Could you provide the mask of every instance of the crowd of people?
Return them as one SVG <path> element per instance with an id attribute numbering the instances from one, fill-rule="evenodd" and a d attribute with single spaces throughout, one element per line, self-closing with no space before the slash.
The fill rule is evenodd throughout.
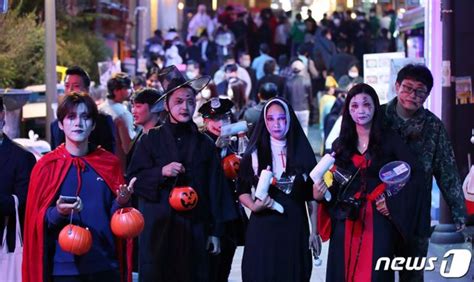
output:
<path id="1" fill-rule="evenodd" d="M 336 98 L 343 99 L 351 86 L 362 81 L 362 64 L 363 54 L 370 53 L 392 52 L 396 50 L 395 38 L 396 18 L 393 10 L 384 11 L 382 15 L 378 15 L 375 8 L 370 9 L 369 15 L 361 11 L 334 12 L 329 17 L 326 13 L 318 23 L 313 17 L 311 10 L 307 10 L 305 20 L 300 13 L 296 13 L 292 22 L 290 18 L 292 12 L 276 11 L 268 8 L 254 14 L 239 5 L 228 5 L 217 10 L 213 17 L 209 14 L 205 5 L 200 3 L 195 14 L 189 20 L 186 36 L 183 36 L 173 28 L 165 32 L 156 29 L 154 36 L 146 41 L 144 54 L 148 59 L 149 70 L 175 64 L 191 79 L 198 75 L 211 75 L 217 87 L 217 95 L 228 95 L 236 104 L 237 115 L 242 117 L 243 109 L 259 103 L 257 95 L 261 85 L 266 82 L 274 82 L 278 87 L 279 93 L 293 92 L 291 99 L 285 96 L 294 108 L 306 134 L 309 125 L 319 123 L 325 140 L 328 136 L 335 121 L 329 122 L 325 121 Z M 245 95 L 240 97 L 242 88 Z M 322 98 L 325 94 L 331 97 Z M 149 71 L 146 77 L 152 75 Z"/>
<path id="2" fill-rule="evenodd" d="M 326 281 L 395 281 L 393 270 L 374 271 L 379 257 L 426 257 L 429 236 L 432 177 L 436 179 L 459 230 L 463 229 L 466 213 L 460 179 L 447 133 L 441 121 L 422 105 L 433 87 L 433 78 L 429 69 L 422 65 L 406 65 L 398 74 L 395 86 L 396 98 L 382 106 L 374 89 L 360 80 L 359 52 L 368 52 L 365 37 L 376 40 L 382 23 L 361 13 L 353 21 L 344 13 L 336 13 L 317 24 L 310 14 L 304 22 L 298 14 L 292 26 L 284 14 L 276 18 L 270 10 L 262 10 L 259 25 L 244 11 L 236 11 L 230 6 L 224 9 L 216 21 L 207 15 L 205 5 L 200 5 L 189 26 L 185 45 L 174 30 L 161 39 L 160 31 L 146 43 L 150 60 L 146 77 L 117 73 L 108 80 L 106 100 L 97 105 L 89 93 L 90 77 L 81 67 L 71 67 L 66 71 L 65 92 L 59 102 L 56 121 L 51 124 L 52 150 L 36 162 L 33 155 L 11 141 L 1 130 L 4 120 L 4 106 L 0 97 L 0 216 L 0 236 L 8 229 L 3 241 L 11 251 L 15 249 L 15 221 L 8 221 L 5 229 L 3 217 L 15 215 L 15 196 L 23 232 L 23 281 L 130 281 L 132 271 L 138 272 L 140 281 L 228 281 L 236 246 L 243 246 L 242 281 L 309 281 L 313 269 L 312 254 L 319 256 L 322 242 L 330 239 Z M 346 172 L 349 180 L 345 182 L 325 178 L 314 179 L 309 176 L 318 161 L 308 139 L 308 124 L 319 123 L 326 137 L 340 116 L 340 128 L 328 149 L 335 160 L 335 169 Z M 116 210 L 131 206 L 138 208 L 145 220 L 143 231 L 135 241 L 118 237 L 111 231 L 110 220 Z M 92 233 L 92 248 L 84 255 L 74 255 L 63 249 L 58 241 L 59 232 L 70 222 L 87 227 Z M 411 171 L 410 179 L 396 195 L 387 193 L 388 187 L 378 176 L 382 166 L 396 160 L 407 162 Z M 423 281 L 423 271 L 400 271 L 400 281 Z M 223 134 L 222 128 L 235 126 L 241 120 L 248 124 L 234 134 Z M 257 197 L 265 175 L 272 174 L 267 193 Z M 176 204 L 171 200 L 184 189 L 189 192 Z"/>

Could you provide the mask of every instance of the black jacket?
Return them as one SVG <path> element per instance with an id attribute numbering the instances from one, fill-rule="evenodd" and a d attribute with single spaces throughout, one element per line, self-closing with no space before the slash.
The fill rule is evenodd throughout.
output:
<path id="1" fill-rule="evenodd" d="M 26 202 L 28 186 L 31 172 L 36 162 L 35 156 L 19 145 L 13 142 L 4 134 L 3 142 L 0 146 L 0 232 L 0 238 L 3 238 L 3 233 L 5 225 L 5 216 L 10 216 L 8 227 L 7 242 L 9 251 L 15 250 L 15 232 L 16 228 L 15 217 L 15 208 L 13 194 L 17 195 L 19 202 L 19 209 L 20 223 L 23 227 L 24 217 L 24 213 Z"/>

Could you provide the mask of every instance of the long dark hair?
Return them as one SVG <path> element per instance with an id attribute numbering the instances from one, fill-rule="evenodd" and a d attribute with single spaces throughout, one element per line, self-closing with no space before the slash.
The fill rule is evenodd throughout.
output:
<path id="1" fill-rule="evenodd" d="M 381 119 L 383 114 L 380 109 L 380 104 L 378 96 L 375 90 L 369 84 L 361 83 L 352 87 L 347 94 L 343 110 L 343 115 L 340 135 L 338 140 L 333 147 L 336 154 L 343 161 L 349 162 L 352 155 L 357 151 L 358 137 L 355 123 L 350 114 L 349 107 L 351 99 L 359 94 L 363 93 L 369 95 L 372 99 L 374 103 L 374 115 L 372 121 L 369 139 L 369 144 L 367 150 L 371 159 L 379 154 L 382 140 L 382 126 Z"/>
<path id="2" fill-rule="evenodd" d="M 232 89 L 233 93 L 232 101 L 233 101 L 238 111 L 242 110 L 245 106 L 247 102 L 246 100 L 245 91 L 245 82 L 239 79 L 231 79 L 229 82 L 229 87 Z"/>

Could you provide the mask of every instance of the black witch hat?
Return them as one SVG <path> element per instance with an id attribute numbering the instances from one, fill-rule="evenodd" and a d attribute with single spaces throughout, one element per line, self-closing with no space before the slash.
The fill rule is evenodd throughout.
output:
<path id="1" fill-rule="evenodd" d="M 189 80 L 186 79 L 183 74 L 179 71 L 175 65 L 171 65 L 162 69 L 158 73 L 158 79 L 164 89 L 163 95 L 158 99 L 153 107 L 154 109 L 159 108 L 163 109 L 163 102 L 167 96 L 171 94 L 175 91 L 181 88 L 187 87 L 192 89 L 196 96 L 201 90 L 205 88 L 212 78 L 209 76 L 204 76 Z"/>

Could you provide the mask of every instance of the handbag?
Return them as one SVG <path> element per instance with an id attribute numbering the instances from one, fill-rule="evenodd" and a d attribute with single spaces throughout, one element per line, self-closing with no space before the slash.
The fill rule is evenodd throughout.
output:
<path id="1" fill-rule="evenodd" d="M 3 235 L 2 244 L 0 248 L 0 273 L 2 273 L 2 281 L 15 282 L 22 282 L 22 265 L 23 243 L 21 233 L 21 229 L 20 225 L 18 209 L 19 203 L 18 199 L 16 195 L 12 195 L 14 199 L 15 203 L 16 230 L 15 250 L 12 252 L 8 252 L 7 240 L 8 224 L 9 217 L 6 217 L 5 222 L 5 226 Z"/>

